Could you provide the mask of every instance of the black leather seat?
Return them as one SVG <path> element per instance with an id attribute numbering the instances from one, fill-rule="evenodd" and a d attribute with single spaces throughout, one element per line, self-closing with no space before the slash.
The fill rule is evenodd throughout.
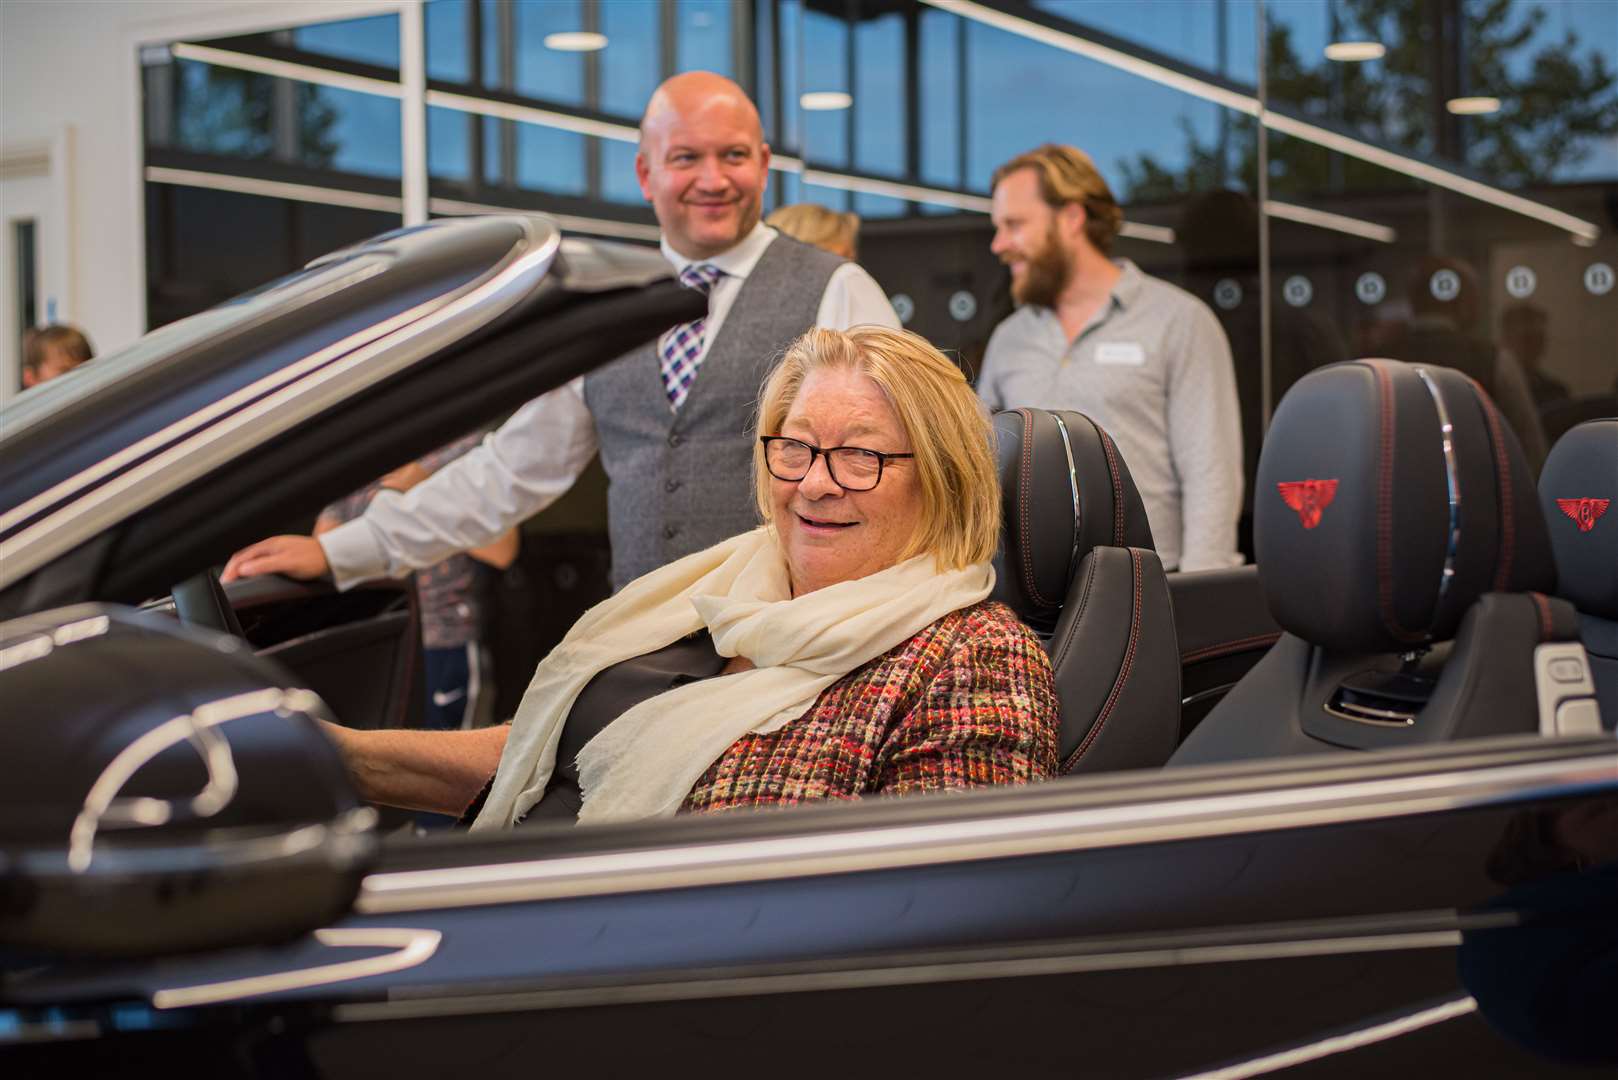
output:
<path id="1" fill-rule="evenodd" d="M 1083 414 L 1024 408 L 994 417 L 1004 501 L 1004 522 L 994 598 L 1006 603 L 1043 638 L 1051 658 L 1062 710 L 1060 761 L 1063 774 L 1162 766 L 1177 743 L 1179 719 L 1179 657 L 1167 587 L 1140 497 L 1112 438 Z"/>
<path id="2" fill-rule="evenodd" d="M 1280 403 L 1262 452 L 1255 492 L 1255 537 L 1259 575 L 1271 613 L 1284 631 L 1279 641 L 1187 738 L 1171 765 L 1254 759 L 1346 749 L 1388 748 L 1543 729 L 1535 665 L 1542 645 L 1570 643 L 1577 650 L 1577 617 L 1570 604 L 1544 595 L 1556 584 L 1549 539 L 1520 446 L 1491 400 L 1472 380 L 1451 369 L 1385 360 L 1356 360 L 1319 369 L 1299 381 Z"/>
<path id="3" fill-rule="evenodd" d="M 1618 426 L 1618 416 L 1584 422 L 1569 430 L 1554 446 L 1541 475 L 1539 490 L 1558 572 L 1558 593 L 1578 610 L 1581 639 L 1590 664 L 1603 725 L 1608 731 L 1618 726 L 1618 504 Z"/>

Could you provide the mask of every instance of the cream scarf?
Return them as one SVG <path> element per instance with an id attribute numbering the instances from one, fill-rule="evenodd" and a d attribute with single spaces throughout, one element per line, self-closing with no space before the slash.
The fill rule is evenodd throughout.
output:
<path id="1" fill-rule="evenodd" d="M 986 598 L 995 576 L 988 563 L 940 574 L 929 555 L 918 556 L 882 571 L 793 598 L 773 529 L 763 526 L 646 574 L 585 614 L 540 665 L 517 710 L 494 781 L 473 830 L 510 827 L 541 799 L 554 768 L 563 725 L 579 693 L 596 674 L 619 662 L 656 651 L 706 626 L 720 656 L 748 658 L 755 668 L 682 686 L 635 705 L 607 726 L 580 751 L 578 762 L 583 799 L 580 823 L 613 822 L 672 815 L 699 778 L 735 741 L 747 734 L 772 732 L 806 713 L 823 690 L 853 670 L 902 643 L 944 615 Z"/>

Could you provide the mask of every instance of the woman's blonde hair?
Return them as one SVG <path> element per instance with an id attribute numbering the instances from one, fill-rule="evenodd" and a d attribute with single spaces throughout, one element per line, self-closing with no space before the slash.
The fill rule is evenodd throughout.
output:
<path id="1" fill-rule="evenodd" d="M 989 416 L 959 368 L 918 334 L 875 326 L 859 326 L 846 332 L 814 327 L 788 347 L 782 360 L 766 379 L 760 397 L 758 435 L 777 435 L 807 376 L 821 370 L 850 371 L 870 378 L 879 386 L 894 409 L 911 448 L 922 494 L 922 518 L 899 560 L 931 552 L 940 570 L 958 569 L 992 559 L 998 543 L 1001 519 L 1001 497 Z M 761 443 L 754 446 L 756 500 L 765 523 L 772 519 L 771 476 L 766 467 Z"/>
<path id="2" fill-rule="evenodd" d="M 767 217 L 766 224 L 795 239 L 838 254 L 855 253 L 860 220 L 853 212 L 837 212 L 818 204 L 801 203 L 780 207 Z"/>

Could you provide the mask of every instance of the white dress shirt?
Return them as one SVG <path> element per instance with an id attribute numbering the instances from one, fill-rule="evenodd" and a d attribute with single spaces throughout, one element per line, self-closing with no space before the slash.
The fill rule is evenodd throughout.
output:
<path id="1" fill-rule="evenodd" d="M 597 452 L 596 430 L 584 398 L 582 377 L 525 404 L 477 447 L 404 494 L 384 489 L 372 502 L 364 515 L 318 537 L 339 589 L 381 577 L 397 577 L 437 563 L 452 554 L 488 544 L 509 529 L 546 508 L 569 489 Z M 815 318 L 818 326 L 837 330 L 870 323 L 896 329 L 901 325 L 880 286 L 858 264 L 846 263 L 832 272 Z M 702 351 L 716 338 L 748 275 L 779 233 L 760 222 L 738 245 L 719 255 L 698 261 L 684 257 L 663 240 L 660 249 L 677 274 L 696 261 L 710 263 L 725 272 L 711 290 Z"/>

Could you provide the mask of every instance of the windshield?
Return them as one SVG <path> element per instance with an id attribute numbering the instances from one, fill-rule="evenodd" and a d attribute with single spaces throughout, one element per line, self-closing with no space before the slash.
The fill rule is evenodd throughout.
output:
<path id="1" fill-rule="evenodd" d="M 329 260 L 280 278 L 250 293 L 161 328 L 131 343 L 25 392 L 6 405 L 0 425 L 0 440 L 11 440 L 41 422 L 99 394 L 133 374 L 194 347 L 283 316 L 300 307 L 380 273 L 394 258 L 388 251 L 370 250 Z"/>

